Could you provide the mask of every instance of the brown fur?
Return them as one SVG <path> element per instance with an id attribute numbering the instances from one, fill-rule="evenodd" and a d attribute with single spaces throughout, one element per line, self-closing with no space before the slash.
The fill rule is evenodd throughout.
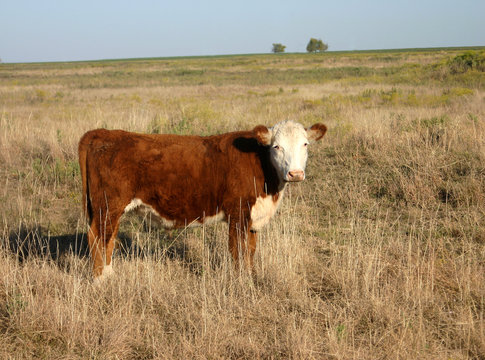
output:
<path id="1" fill-rule="evenodd" d="M 321 139 L 325 134 L 327 130 L 327 128 L 324 124 L 318 123 L 316 123 L 309 128 L 308 131 L 309 140 L 313 141 L 317 141 Z"/>
<path id="2" fill-rule="evenodd" d="M 83 187 L 83 202 L 90 228 L 88 239 L 94 264 L 94 276 L 102 275 L 104 263 L 109 266 L 120 219 L 125 208 L 134 198 L 138 198 L 150 206 L 164 218 L 175 222 L 175 227 L 183 227 L 193 222 L 203 222 L 205 217 L 217 215 L 222 210 L 229 225 L 229 249 L 237 262 L 240 247 L 246 262 L 251 266 L 257 240 L 257 233 L 251 230 L 250 212 L 258 197 L 272 196 L 275 202 L 284 184 L 280 183 L 268 156 L 268 147 L 259 144 L 253 131 L 236 132 L 206 137 L 169 135 L 148 135 L 115 130 L 98 129 L 87 132 L 81 139 L 79 145 L 79 157 Z M 257 133 L 264 133 L 264 126 L 257 126 Z"/>

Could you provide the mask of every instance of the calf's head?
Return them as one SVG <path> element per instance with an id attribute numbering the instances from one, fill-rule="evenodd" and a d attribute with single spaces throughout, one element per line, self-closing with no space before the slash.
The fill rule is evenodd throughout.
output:
<path id="1" fill-rule="evenodd" d="M 308 153 L 308 145 L 315 141 L 319 140 L 323 137 L 327 130 L 326 126 L 320 123 L 315 124 L 306 130 L 301 124 L 289 120 L 278 123 L 271 128 L 260 125 L 254 128 L 253 132 L 257 140 L 261 145 L 270 147 L 269 148 L 271 162 L 277 171 L 280 180 L 287 182 L 295 182 L 305 180 L 305 169 Z"/>

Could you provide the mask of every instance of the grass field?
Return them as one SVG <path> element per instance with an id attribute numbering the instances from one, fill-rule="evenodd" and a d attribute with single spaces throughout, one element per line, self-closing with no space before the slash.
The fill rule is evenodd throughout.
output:
<path id="1" fill-rule="evenodd" d="M 261 55 L 0 65 L 0 358 L 192 359 L 265 358 L 272 359 L 485 359 L 485 50 L 456 48 L 342 53 Z M 310 148 L 306 182 L 290 185 L 279 213 L 261 234 L 256 255 L 255 276 L 235 271 L 228 252 L 226 224 L 167 232 L 133 216 L 126 216 L 120 231 L 120 245 L 113 262 L 116 275 L 100 287 L 93 286 L 86 240 L 86 225 L 81 212 L 81 187 L 76 144 L 86 130 L 101 127 L 153 133 L 208 134 L 253 128 L 257 124 L 271 125 L 288 117 L 307 125 L 320 121 L 330 128 L 322 142 Z"/>

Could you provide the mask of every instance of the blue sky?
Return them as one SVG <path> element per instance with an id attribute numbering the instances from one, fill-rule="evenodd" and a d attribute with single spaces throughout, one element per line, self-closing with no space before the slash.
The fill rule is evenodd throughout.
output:
<path id="1" fill-rule="evenodd" d="M 327 1 L 305 0 L 294 1 L 280 0 L 241 1 L 219 0 L 194 1 L 182 0 L 162 1 L 140 0 L 95 0 L 74 1 L 64 0 L 0 0 L 0 57 L 3 62 L 64 61 L 124 58 L 259 53 L 270 52 L 272 43 L 279 42 L 287 46 L 286 52 L 304 52 L 310 37 L 320 38 L 329 45 L 329 50 L 346 50 L 485 45 L 485 0 L 413 0 L 407 1 L 379 0 L 359 1 L 353 0 Z"/>

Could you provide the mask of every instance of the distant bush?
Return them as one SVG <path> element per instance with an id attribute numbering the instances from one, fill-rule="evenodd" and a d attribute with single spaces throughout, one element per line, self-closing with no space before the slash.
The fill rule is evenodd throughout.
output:
<path id="1" fill-rule="evenodd" d="M 451 73 L 464 73 L 470 70 L 475 70 L 485 72 L 485 52 L 479 52 L 469 51 L 463 54 L 458 55 L 453 58 L 449 60 L 447 64 L 449 68 Z"/>
<path id="2" fill-rule="evenodd" d="M 286 46 L 280 43 L 273 43 L 272 52 L 275 53 L 281 53 L 285 51 Z"/>
<path id="3" fill-rule="evenodd" d="M 311 53 L 322 52 L 326 51 L 328 48 L 328 44 L 325 43 L 320 39 L 311 38 L 306 48 L 307 52 Z"/>

